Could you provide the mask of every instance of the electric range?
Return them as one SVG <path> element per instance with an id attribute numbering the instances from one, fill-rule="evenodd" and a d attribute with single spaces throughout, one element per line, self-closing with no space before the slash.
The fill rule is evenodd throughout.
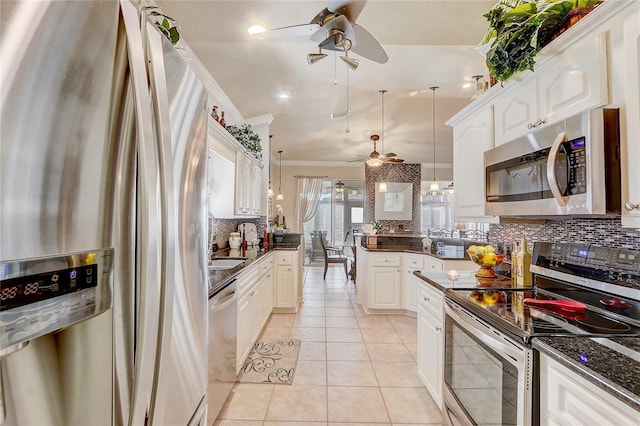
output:
<path id="1" fill-rule="evenodd" d="M 621 248 L 607 248 L 575 244 L 535 243 L 531 269 L 534 273 L 534 288 L 495 287 L 457 288 L 447 289 L 445 293 L 446 298 L 460 305 L 504 332 L 512 335 L 527 345 L 534 336 L 569 336 L 573 335 L 605 337 L 640 336 L 640 252 Z M 570 311 L 560 308 L 525 304 L 525 299 L 548 300 L 574 300 L 586 304 L 586 310 Z"/>
<path id="2" fill-rule="evenodd" d="M 532 340 L 538 337 L 640 337 L 640 252 L 622 248 L 607 248 L 576 244 L 535 243 L 531 269 L 534 273 L 533 288 L 512 288 L 503 281 L 469 288 L 454 287 L 445 290 L 445 363 L 443 394 L 447 417 L 451 424 L 534 424 L 533 380 L 534 364 Z M 585 305 L 580 309 L 571 311 L 555 307 L 541 306 L 529 302 L 531 301 L 578 301 Z"/>

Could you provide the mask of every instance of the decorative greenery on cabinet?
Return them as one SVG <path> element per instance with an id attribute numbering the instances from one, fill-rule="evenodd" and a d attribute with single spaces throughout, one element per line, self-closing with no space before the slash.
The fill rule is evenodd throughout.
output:
<path id="1" fill-rule="evenodd" d="M 516 73 L 527 70 L 533 70 L 537 53 L 550 41 L 554 33 L 561 31 L 566 19 L 572 11 L 580 10 L 582 16 L 603 0 L 500 0 L 495 6 L 484 15 L 490 23 L 481 45 L 488 49 L 486 56 L 486 63 L 491 75 L 499 81 L 505 81 Z"/>
<path id="2" fill-rule="evenodd" d="M 262 162 L 262 151 L 261 140 L 259 136 L 252 128 L 250 124 L 243 124 L 239 126 L 233 125 L 226 126 L 227 131 L 255 157 L 258 161 Z"/>

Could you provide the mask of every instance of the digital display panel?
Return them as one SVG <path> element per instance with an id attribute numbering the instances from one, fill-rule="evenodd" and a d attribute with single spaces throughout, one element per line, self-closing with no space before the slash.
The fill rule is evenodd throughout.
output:
<path id="1" fill-rule="evenodd" d="M 579 137 L 581 138 L 574 139 L 568 142 L 570 145 L 572 149 L 584 149 L 586 146 L 586 138 L 584 137 Z"/>
<path id="2" fill-rule="evenodd" d="M 90 264 L 59 270 L 4 280 L 0 280 L 0 311 L 3 311 L 70 293 L 97 286 L 98 264 Z"/>

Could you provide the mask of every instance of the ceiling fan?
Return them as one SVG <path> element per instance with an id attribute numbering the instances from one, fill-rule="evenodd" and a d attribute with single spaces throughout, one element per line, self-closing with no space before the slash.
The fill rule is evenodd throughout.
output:
<path id="1" fill-rule="evenodd" d="M 374 134 L 369 137 L 374 142 L 374 148 L 373 150 L 366 159 L 365 162 L 370 166 L 376 167 L 381 165 L 385 162 L 402 163 L 406 160 L 398 158 L 397 154 L 391 152 L 382 154 L 377 151 L 377 142 L 380 138 L 380 135 Z M 363 161 L 363 158 L 358 160 L 353 160 L 348 162 Z"/>
<path id="2" fill-rule="evenodd" d="M 257 38 L 268 38 L 298 36 L 309 36 L 312 41 L 318 43 L 319 53 L 312 53 L 308 55 L 308 62 L 312 64 L 326 57 L 322 50 L 345 51 L 345 57 L 340 57 L 353 69 L 357 68 L 358 61 L 348 57 L 348 52 L 350 51 L 375 62 L 384 63 L 388 60 L 387 54 L 374 37 L 361 26 L 354 22 L 357 18 L 366 4 L 366 0 L 349 1 L 341 0 L 330 0 L 328 6 L 317 14 L 310 23 L 277 28 L 256 34 Z"/>

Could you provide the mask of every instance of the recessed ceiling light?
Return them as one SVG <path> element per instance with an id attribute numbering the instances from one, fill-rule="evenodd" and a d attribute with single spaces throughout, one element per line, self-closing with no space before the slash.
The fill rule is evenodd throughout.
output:
<path id="1" fill-rule="evenodd" d="M 248 33 L 249 35 L 253 35 L 261 33 L 266 31 L 266 30 L 263 26 L 259 25 L 253 25 L 248 28 Z"/>
<path id="2" fill-rule="evenodd" d="M 288 91 L 281 91 L 277 93 L 277 97 L 280 99 L 289 99 L 290 97 L 290 92 Z"/>
<path id="3" fill-rule="evenodd" d="M 472 87 L 473 83 L 471 82 L 465 82 L 462 86 L 462 88 L 468 88 Z"/>

